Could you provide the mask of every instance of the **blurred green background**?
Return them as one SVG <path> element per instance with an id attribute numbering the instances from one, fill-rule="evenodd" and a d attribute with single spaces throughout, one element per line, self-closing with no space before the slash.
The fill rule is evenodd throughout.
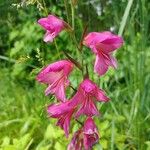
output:
<path id="1" fill-rule="evenodd" d="M 88 32 L 93 31 L 101 31 L 110 30 L 117 34 L 122 35 L 125 41 L 124 46 L 115 53 L 118 61 L 118 70 L 109 69 L 106 75 L 100 78 L 93 74 L 93 69 L 94 57 L 88 48 L 83 49 L 84 55 L 84 59 L 88 65 L 90 72 L 90 78 L 94 80 L 101 88 L 105 90 L 111 101 L 105 104 L 98 104 L 102 116 L 95 118 L 101 137 L 99 143 L 92 149 L 99 150 L 150 150 L 150 33 L 150 0 L 77 0 L 66 0 L 62 1 L 56 0 L 24 0 L 20 1 L 16 0 L 0 0 L 0 150 L 65 150 L 71 138 L 72 133 L 77 130 L 79 125 L 73 121 L 71 124 L 71 134 L 68 140 L 64 137 L 64 133 L 60 128 L 55 126 L 56 120 L 48 118 L 46 111 L 46 106 L 57 100 L 52 96 L 44 97 L 44 91 L 47 86 L 36 83 L 35 78 L 40 69 L 47 64 L 65 57 L 62 51 L 65 50 L 76 59 L 81 58 L 76 55 L 77 50 L 73 42 L 71 42 L 70 37 L 67 32 L 62 32 L 56 39 L 56 43 L 47 44 L 43 42 L 43 38 L 45 31 L 37 24 L 37 20 L 42 17 L 47 16 L 47 13 L 51 14 L 55 14 L 66 21 L 68 21 L 70 25 L 74 25 L 76 39 L 79 43 L 83 31 L 86 25 Z M 82 78 L 81 73 L 75 70 L 70 78 L 73 85 L 76 89 Z M 68 90 L 68 98 L 71 97 L 72 90 Z"/>

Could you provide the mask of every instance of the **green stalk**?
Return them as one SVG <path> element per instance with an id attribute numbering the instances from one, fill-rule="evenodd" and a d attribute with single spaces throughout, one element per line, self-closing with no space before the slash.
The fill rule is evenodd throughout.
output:
<path id="1" fill-rule="evenodd" d="M 80 50 L 78 42 L 75 35 L 74 29 L 75 25 L 75 20 L 74 22 L 75 15 L 74 6 L 72 0 L 71 1 L 71 25 L 73 30 L 72 31 L 71 33 L 70 31 L 70 36 L 76 48 L 76 54 L 79 59 L 80 57 Z M 68 25 L 70 21 L 69 20 L 69 14 L 67 6 L 67 2 L 68 1 L 64 0 L 64 3 L 67 16 L 68 23 Z M 80 58 L 80 64 L 82 60 Z"/>
<path id="2" fill-rule="evenodd" d="M 43 3 L 45 14 L 48 15 L 48 9 L 47 11 L 45 0 L 43 0 Z"/>
<path id="3" fill-rule="evenodd" d="M 64 0 L 64 4 L 67 17 L 67 21 L 69 25 L 69 15 L 67 6 L 67 2 L 68 1 Z"/>
<path id="4" fill-rule="evenodd" d="M 57 44 L 56 39 L 54 39 L 54 43 L 59 57 L 60 60 L 61 58 L 60 54 Z"/>
<path id="5" fill-rule="evenodd" d="M 75 24 L 74 20 L 75 16 L 75 12 L 74 7 L 72 0 L 71 1 L 71 8 L 72 20 L 72 27 L 74 31 Z"/>
<path id="6" fill-rule="evenodd" d="M 128 0 L 128 4 L 127 5 L 122 19 L 119 30 L 118 34 L 121 36 L 123 33 L 125 26 L 127 22 L 127 18 L 128 18 L 131 7 L 133 3 L 133 0 Z"/>
<path id="7" fill-rule="evenodd" d="M 114 150 L 114 144 L 115 140 L 114 142 L 115 136 L 115 122 L 114 117 L 112 121 L 111 132 L 112 130 L 111 135 L 111 150 Z"/>

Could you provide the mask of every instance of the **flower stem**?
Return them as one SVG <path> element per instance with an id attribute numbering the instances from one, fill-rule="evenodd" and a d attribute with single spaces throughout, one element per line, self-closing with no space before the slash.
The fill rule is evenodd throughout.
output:
<path id="1" fill-rule="evenodd" d="M 77 119 L 75 119 L 82 127 L 83 125 L 84 124 Z"/>
<path id="2" fill-rule="evenodd" d="M 54 43 L 59 57 L 60 60 L 61 58 L 60 54 L 57 44 L 56 39 L 54 39 Z"/>
<path id="3" fill-rule="evenodd" d="M 80 52 L 81 50 L 82 52 L 83 42 L 84 38 L 87 32 L 88 24 L 86 24 L 83 31 L 79 45 Z"/>
<path id="4" fill-rule="evenodd" d="M 77 88 L 76 90 L 72 85 L 68 85 L 76 92 L 77 92 Z"/>
<path id="5" fill-rule="evenodd" d="M 67 53 L 68 52 L 63 51 L 63 52 L 68 59 L 74 64 L 76 64 L 74 65 L 82 71 L 82 67 L 80 63 L 78 62 Z"/>
<path id="6" fill-rule="evenodd" d="M 89 78 L 89 73 L 87 63 L 86 66 L 86 74 L 84 75 L 84 79 Z"/>
<path id="7" fill-rule="evenodd" d="M 43 0 L 44 11 L 46 15 L 48 15 L 48 11 L 46 5 L 45 0 Z"/>
<path id="8" fill-rule="evenodd" d="M 68 16 L 69 12 L 68 14 L 67 2 L 68 1 L 64 0 L 64 4 L 66 12 L 67 18 L 68 25 L 69 23 L 69 14 Z"/>
<path id="9" fill-rule="evenodd" d="M 74 1 L 70 0 L 71 2 L 71 8 L 72 20 L 72 27 L 74 31 L 75 25 L 74 19 L 75 17 L 75 12 L 73 2 Z"/>

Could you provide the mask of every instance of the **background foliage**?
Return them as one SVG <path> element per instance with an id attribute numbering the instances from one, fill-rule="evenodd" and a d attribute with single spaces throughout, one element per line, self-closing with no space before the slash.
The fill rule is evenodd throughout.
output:
<path id="1" fill-rule="evenodd" d="M 66 32 L 62 32 L 56 40 L 57 44 L 57 49 L 55 43 L 46 45 L 43 40 L 44 31 L 37 24 L 37 20 L 42 17 L 47 15 L 47 12 L 55 14 L 67 21 L 72 25 L 74 24 L 76 38 L 79 43 L 84 26 L 88 25 L 88 32 L 93 31 L 99 31 L 110 30 L 116 33 L 123 33 L 123 37 L 125 42 L 123 48 L 117 51 L 116 55 L 119 65 L 117 70 L 110 69 L 106 76 L 99 78 L 92 74 L 94 58 L 89 49 L 84 48 L 84 57 L 88 64 L 91 73 L 90 77 L 102 88 L 106 90 L 109 97 L 111 97 L 111 101 L 105 105 L 99 104 L 99 108 L 102 115 L 96 120 L 101 137 L 99 144 L 94 146 L 94 150 L 150 150 L 150 91 L 150 33 L 150 2 L 146 0 L 85 0 L 79 1 L 75 0 L 69 1 L 47 0 L 49 1 L 39 0 L 0 0 L 0 73 L 0 150 L 26 150 L 30 149 L 43 150 L 61 150 L 65 149 L 71 138 L 65 140 L 63 131 L 54 126 L 55 120 L 48 118 L 44 108 L 52 102 L 56 101 L 53 96 L 45 97 L 44 94 L 45 85 L 40 85 L 35 80 L 35 76 L 42 66 L 61 58 L 65 58 L 62 51 L 65 50 L 76 59 L 80 58 L 76 54 L 76 48 L 70 40 L 70 38 Z M 75 71 L 70 79 L 75 88 L 81 80 L 80 73 Z M 78 124 L 72 125 L 71 133 L 77 130 Z M 68 97 L 70 97 L 69 93 L 72 91 L 68 91 Z M 63 3 L 67 2 L 66 7 Z"/>

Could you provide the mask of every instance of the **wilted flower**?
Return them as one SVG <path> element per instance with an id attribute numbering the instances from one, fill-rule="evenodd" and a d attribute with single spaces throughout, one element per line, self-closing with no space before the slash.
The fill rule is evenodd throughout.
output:
<path id="1" fill-rule="evenodd" d="M 64 21 L 53 15 L 48 15 L 48 17 L 39 19 L 38 22 L 46 31 L 46 33 L 44 37 L 44 41 L 47 42 L 53 42 L 53 39 L 66 27 L 66 23 Z"/>
<path id="2" fill-rule="evenodd" d="M 97 128 L 92 118 L 90 117 L 85 121 L 83 129 L 84 137 L 84 146 L 86 150 L 92 149 L 92 146 L 98 142 L 99 138 L 99 136 Z"/>
<path id="3" fill-rule="evenodd" d="M 69 84 L 69 82 L 68 77 L 73 68 L 73 64 L 70 61 L 66 60 L 60 60 L 62 61 L 58 61 L 49 65 L 43 69 L 41 71 L 38 75 L 37 78 L 38 81 L 43 83 L 48 84 L 48 87 L 45 92 L 46 95 L 51 94 L 55 94 L 56 98 L 64 102 L 66 99 L 65 93 L 65 89 Z"/>
<path id="4" fill-rule="evenodd" d="M 110 32 L 90 32 L 84 39 L 84 40 L 83 44 L 92 49 L 92 50 L 96 55 L 96 59 L 94 67 L 94 71 L 100 75 L 101 75 L 105 74 L 108 69 L 109 66 L 111 66 L 115 68 L 117 67 L 116 59 L 112 56 L 111 52 L 121 47 L 123 43 L 123 39 L 119 36 L 115 35 Z"/>
<path id="5" fill-rule="evenodd" d="M 74 108 L 69 106 L 69 104 L 68 106 L 69 101 L 62 103 L 55 105 L 57 104 L 55 104 L 48 106 L 47 111 L 50 117 L 55 118 L 59 119 L 58 120 L 56 125 L 59 126 L 65 131 L 66 137 L 68 137 L 69 133 L 70 121 L 72 116 L 74 112 Z"/>
<path id="6" fill-rule="evenodd" d="M 98 115 L 99 113 L 95 104 L 96 101 L 100 101 L 107 102 L 109 99 L 105 94 L 103 90 L 99 89 L 97 85 L 95 83 L 88 79 L 85 79 L 80 85 L 77 92 L 71 100 L 69 105 L 73 106 L 72 107 L 80 105 L 80 107 L 76 114 L 76 117 L 78 117 L 82 114 L 84 114 L 88 116 Z"/>

